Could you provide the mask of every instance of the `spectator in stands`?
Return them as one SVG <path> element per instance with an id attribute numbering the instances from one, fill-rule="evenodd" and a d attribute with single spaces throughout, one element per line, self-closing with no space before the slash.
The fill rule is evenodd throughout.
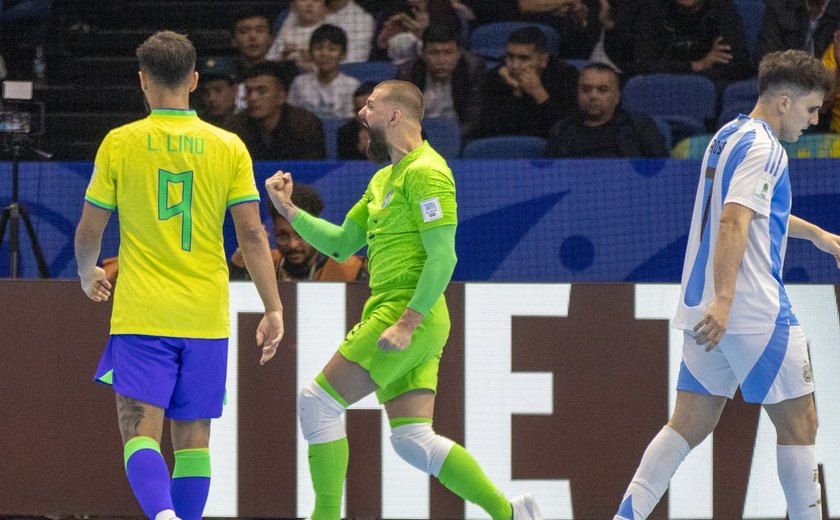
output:
<path id="1" fill-rule="evenodd" d="M 559 52 L 558 56 L 563 58 L 584 59 L 589 57 L 598 40 L 601 30 L 601 24 L 599 20 L 600 0 L 518 0 L 517 4 L 521 20 L 542 24 L 555 28 L 560 38 Z"/>
<path id="2" fill-rule="evenodd" d="M 266 55 L 266 59 L 275 61 L 292 60 L 303 70 L 310 71 L 312 66 L 311 59 L 308 51 L 310 38 L 315 29 L 325 22 L 326 10 L 325 0 L 293 0 L 288 15 L 283 22 L 278 31 L 273 42 Z"/>
<path id="3" fill-rule="evenodd" d="M 368 280 L 367 260 L 361 256 L 353 255 L 343 262 L 339 262 L 321 253 L 298 235 L 290 223 L 274 208 L 273 204 L 268 204 L 272 221 L 276 247 L 272 252 L 278 281 L 302 281 L 307 280 L 330 281 Z M 317 190 L 311 186 L 303 184 L 296 184 L 292 198 L 295 205 L 315 217 L 320 215 L 324 207 L 323 201 Z M 231 257 L 229 266 L 231 279 L 249 280 L 242 253 L 238 248 Z"/>
<path id="4" fill-rule="evenodd" d="M 547 38 L 538 27 L 526 26 L 511 33 L 506 42 L 506 54 L 503 64 L 488 74 L 481 91 L 480 123 L 477 130 L 479 135 L 494 135 L 517 134 L 532 135 L 547 138 L 551 127 L 558 121 L 575 110 L 578 72 L 574 67 L 559 61 L 549 55 Z"/>
<path id="5" fill-rule="evenodd" d="M 354 115 L 341 127 L 337 130 L 337 158 L 341 160 L 367 160 L 367 156 L 366 152 L 369 140 L 368 129 L 360 122 L 359 118 Z M 368 97 L 372 92 L 377 83 L 374 82 L 365 82 L 360 85 L 353 94 L 352 101 L 355 115 L 365 106 Z"/>
<path id="6" fill-rule="evenodd" d="M 546 149 L 546 157 L 580 158 L 639 157 L 664 157 L 668 155 L 663 138 L 654 122 L 647 115 L 625 111 L 619 107 L 620 98 L 619 77 L 615 70 L 607 65 L 594 63 L 582 68 L 578 84 L 578 112 L 558 122 L 551 130 Z"/>
<path id="7" fill-rule="evenodd" d="M 391 8 L 384 11 L 378 18 L 373 49 L 369 59 L 379 61 L 389 60 L 398 66 L 417 57 L 422 34 L 429 25 L 445 25 L 458 34 L 463 48 L 467 44 L 466 37 L 459 11 L 454 8 L 450 0 L 397 0 Z"/>
<path id="8" fill-rule="evenodd" d="M 245 71 L 255 64 L 264 60 L 272 42 L 272 37 L 269 24 L 269 19 L 266 15 L 255 8 L 251 7 L 238 10 L 234 13 L 231 26 L 232 36 L 232 45 L 237 51 L 239 58 L 239 62 L 237 66 L 236 75 L 241 78 Z"/>
<path id="9" fill-rule="evenodd" d="M 791 49 L 804 50 L 817 57 L 822 57 L 828 48 L 832 46 L 832 35 L 840 25 L 840 0 L 767 0 L 765 13 L 759 39 L 760 56 L 770 52 Z"/>
<path id="10" fill-rule="evenodd" d="M 310 111 L 321 118 L 350 118 L 354 113 L 351 96 L 361 83 L 356 79 L 340 71 L 339 64 L 346 54 L 347 44 L 347 36 L 341 28 L 330 24 L 323 24 L 312 33 L 308 49 L 316 71 L 297 76 L 290 86 L 288 103 Z"/>
<path id="11" fill-rule="evenodd" d="M 34 81 L 43 81 L 45 72 L 44 47 L 47 39 L 46 33 L 52 10 L 53 4 L 52 0 L 0 0 L 0 48 L 5 44 L 9 45 L 10 53 L 6 56 L 9 60 L 9 70 L 6 69 L 6 63 L 0 55 L 0 79 L 5 78 L 10 70 L 12 78 L 19 77 L 29 77 L 30 72 Z M 20 56 L 18 51 L 24 50 Z"/>
<path id="12" fill-rule="evenodd" d="M 420 57 L 399 67 L 396 78 L 414 83 L 424 93 L 425 117 L 448 117 L 458 121 L 463 135 L 472 134 L 477 126 L 480 106 L 481 83 L 486 72 L 483 60 L 462 49 L 458 41 L 457 34 L 447 25 L 431 25 L 424 31 L 422 41 L 423 45 Z"/>
<path id="13" fill-rule="evenodd" d="M 324 159 L 326 154 L 322 124 L 314 114 L 304 109 L 291 106 L 287 103 L 289 85 L 292 80 L 286 68 L 280 63 L 266 61 L 252 66 L 243 77 L 246 91 L 247 109 L 229 120 L 227 129 L 236 133 L 244 142 L 254 160 L 284 160 Z"/>
<path id="14" fill-rule="evenodd" d="M 354 0 L 326 0 L 326 15 L 323 22 L 343 28 L 348 38 L 348 51 L 343 63 L 350 63 L 367 61 L 370 53 L 374 31 L 374 17 Z M 272 25 L 275 32 L 279 31 L 290 12 L 289 8 L 285 9 L 278 14 Z"/>
<path id="15" fill-rule="evenodd" d="M 213 57 L 205 60 L 199 69 L 200 93 L 202 103 L 198 114 L 203 120 L 217 126 L 223 126 L 225 120 L 233 115 L 236 108 L 236 103 L 238 88 L 235 75 L 235 64 L 233 60 L 227 57 Z"/>
<path id="16" fill-rule="evenodd" d="M 834 79 L 832 89 L 826 97 L 821 113 L 821 117 L 817 126 L 816 131 L 821 132 L 831 132 L 840 133 L 840 69 L 837 65 L 838 56 L 840 56 L 840 28 L 834 31 L 832 42 L 825 51 L 822 56 L 822 62 L 825 67 L 834 72 Z"/>
<path id="17" fill-rule="evenodd" d="M 342 28 L 347 35 L 348 43 L 346 56 L 343 62 L 347 63 L 367 61 L 371 49 L 374 32 L 374 17 L 352 0 L 327 0 L 326 6 L 327 10 L 326 22 Z"/>
<path id="18" fill-rule="evenodd" d="M 662 0 L 639 0 L 631 17 L 626 17 L 620 21 L 627 26 L 618 29 L 628 39 L 620 44 L 630 50 L 625 56 L 631 60 L 626 63 L 611 57 L 623 71 L 631 74 L 654 73 L 701 73 L 713 80 L 723 83 L 747 78 L 754 74 L 754 69 L 748 55 L 742 23 L 732 0 L 667 0 L 663 6 Z"/>

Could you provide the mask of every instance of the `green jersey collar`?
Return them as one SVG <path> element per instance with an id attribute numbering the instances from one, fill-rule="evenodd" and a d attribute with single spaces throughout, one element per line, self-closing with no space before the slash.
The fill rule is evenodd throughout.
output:
<path id="1" fill-rule="evenodd" d="M 153 109 L 150 115 L 153 116 L 174 116 L 197 117 L 195 110 L 189 109 Z"/>

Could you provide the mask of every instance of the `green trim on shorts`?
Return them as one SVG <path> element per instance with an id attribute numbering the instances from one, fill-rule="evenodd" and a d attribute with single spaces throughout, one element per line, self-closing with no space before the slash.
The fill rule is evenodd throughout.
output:
<path id="1" fill-rule="evenodd" d="M 322 371 L 316 376 L 315 381 L 317 384 L 340 404 L 346 409 L 349 405 L 346 401 L 332 386 L 326 378 Z"/>
<path id="2" fill-rule="evenodd" d="M 111 369 L 103 375 L 97 379 L 104 384 L 113 385 L 113 369 Z"/>
<path id="3" fill-rule="evenodd" d="M 433 420 L 429 418 L 419 417 L 400 417 L 389 420 L 389 422 L 391 429 L 401 426 L 412 424 L 426 423 L 431 424 L 433 423 Z"/>
<path id="4" fill-rule="evenodd" d="M 202 477 L 211 478 L 211 469 L 209 448 L 194 448 L 188 449 L 176 450 L 174 453 L 176 462 L 175 464 L 172 478 Z"/>
<path id="5" fill-rule="evenodd" d="M 144 436 L 139 436 L 131 439 L 124 445 L 124 463 L 126 466 L 129 459 L 138 451 L 145 449 L 150 449 L 160 453 L 160 446 L 155 440 L 150 437 Z"/>

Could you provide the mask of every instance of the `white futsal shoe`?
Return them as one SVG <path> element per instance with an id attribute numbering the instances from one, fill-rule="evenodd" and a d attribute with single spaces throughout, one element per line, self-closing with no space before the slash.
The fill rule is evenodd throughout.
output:
<path id="1" fill-rule="evenodd" d="M 513 511 L 513 520 L 543 520 L 542 514 L 534 498 L 530 493 L 526 493 L 526 494 L 515 497 L 510 501 Z"/>

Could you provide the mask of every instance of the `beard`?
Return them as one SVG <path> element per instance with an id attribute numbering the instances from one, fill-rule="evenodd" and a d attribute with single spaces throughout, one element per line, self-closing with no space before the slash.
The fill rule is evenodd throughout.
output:
<path id="1" fill-rule="evenodd" d="M 390 160 L 390 156 L 386 139 L 384 129 L 380 129 L 368 128 L 369 138 L 369 143 L 366 152 L 368 159 L 376 164 L 380 164 L 389 160 Z"/>

